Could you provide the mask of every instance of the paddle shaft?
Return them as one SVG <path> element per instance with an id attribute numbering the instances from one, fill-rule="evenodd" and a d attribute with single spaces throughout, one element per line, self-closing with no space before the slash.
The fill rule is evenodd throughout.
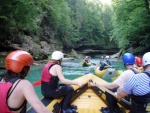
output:
<path id="1" fill-rule="evenodd" d="M 101 85 L 98 86 L 104 89 L 104 90 L 113 96 L 116 97 L 114 93 L 108 89 Z M 132 104 L 123 98 L 120 100 L 129 105 L 130 105 Z"/>
<path id="2" fill-rule="evenodd" d="M 102 62 L 108 66 L 113 67 L 111 66 L 105 62 L 103 61 L 99 61 Z"/>

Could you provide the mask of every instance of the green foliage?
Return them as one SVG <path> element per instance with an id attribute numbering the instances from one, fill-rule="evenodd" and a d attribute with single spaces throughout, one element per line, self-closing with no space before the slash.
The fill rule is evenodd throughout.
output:
<path id="1" fill-rule="evenodd" d="M 148 40 L 150 37 L 150 16 L 147 11 L 146 7 L 145 6 L 145 1 L 141 0 L 123 1 L 119 0 L 114 0 L 114 10 L 115 14 L 113 20 L 113 25 L 114 29 L 113 29 L 112 33 L 116 40 L 118 41 L 119 45 L 120 48 L 125 49 L 130 47 L 137 48 L 132 51 L 135 52 L 139 52 L 139 51 L 143 52 L 147 50 L 150 48 L 150 44 L 149 46 L 150 40 Z"/>
<path id="2" fill-rule="evenodd" d="M 111 22 L 112 23 L 111 15 L 112 9 L 101 5 L 99 0 L 93 0 L 95 1 L 87 0 L 31 0 L 6 0 L 4 1 L 0 0 L 0 27 L 3 29 L 0 29 L 0 33 L 3 33 L 1 40 L 2 43 L 4 39 L 5 40 L 10 41 L 9 44 L 17 38 L 16 34 L 26 34 L 31 36 L 35 42 L 39 43 L 41 39 L 48 41 L 52 43 L 53 40 L 59 40 L 58 45 L 64 46 L 70 48 L 77 47 L 83 45 L 94 45 L 106 47 L 110 47 L 111 45 L 116 46 L 114 38 L 110 41 L 111 34 L 110 31 L 112 28 Z M 116 28 L 112 34 L 116 37 L 113 33 L 117 31 Z M 121 12 L 117 13 L 121 15 Z M 118 21 L 117 19 L 114 21 Z M 117 30 L 120 31 L 120 29 Z"/>
<path id="3" fill-rule="evenodd" d="M 37 15 L 39 11 L 38 8 L 35 7 L 35 5 L 34 1 L 28 0 L 6 0 L 4 1 L 0 0 L 0 21 L 2 28 L 4 28 L 10 30 L 14 30 L 23 29 L 30 30 L 30 29 L 32 30 L 37 27 L 36 25 L 37 23 L 36 18 L 37 20 Z"/>
<path id="4" fill-rule="evenodd" d="M 74 41 L 74 45 L 79 46 L 79 44 L 82 40 L 82 44 L 85 45 L 89 44 L 90 45 L 92 44 L 99 45 L 100 39 L 102 36 L 102 29 L 101 12 L 101 7 L 99 3 L 98 5 L 98 0 L 95 0 L 95 2 L 89 2 L 85 0 L 78 0 L 72 1 L 74 0 L 68 0 L 69 6 L 71 10 L 71 23 L 73 27 L 70 32 L 71 34 L 71 38 L 74 37 L 76 37 Z M 97 38 L 98 36 L 99 38 L 99 39 Z"/>

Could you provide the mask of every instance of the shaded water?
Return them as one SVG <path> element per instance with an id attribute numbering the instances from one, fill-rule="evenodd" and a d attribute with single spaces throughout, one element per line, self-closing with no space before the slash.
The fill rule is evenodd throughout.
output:
<path id="1" fill-rule="evenodd" d="M 74 79 L 81 76 L 85 75 L 85 73 L 90 73 L 94 74 L 94 69 L 95 65 L 92 65 L 88 67 L 81 67 L 83 66 L 79 63 L 84 61 L 82 60 L 66 60 L 68 61 L 63 61 L 62 65 L 63 71 L 63 73 L 65 77 L 66 78 L 70 79 Z M 34 82 L 39 80 L 40 78 L 42 69 L 45 64 L 41 64 L 43 65 L 33 66 L 31 67 L 30 74 L 25 78 L 28 80 L 32 83 L 34 83 Z M 113 59 L 110 60 L 112 61 L 114 68 L 116 68 L 118 70 L 124 70 L 124 68 L 123 64 L 121 60 Z M 34 87 L 37 94 L 40 99 L 42 96 L 40 86 L 36 86 Z M 91 59 L 91 62 L 95 64 L 99 62 L 99 59 L 93 58 L 95 59 Z M 0 73 L 4 72 L 6 70 L 0 70 Z"/>

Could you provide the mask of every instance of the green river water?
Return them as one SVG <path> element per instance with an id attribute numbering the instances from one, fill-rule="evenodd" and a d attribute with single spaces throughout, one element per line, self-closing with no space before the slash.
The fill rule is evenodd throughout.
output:
<path id="1" fill-rule="evenodd" d="M 83 76 L 87 73 L 91 73 L 94 74 L 94 69 L 92 69 L 96 66 L 94 65 L 92 65 L 88 67 L 81 67 L 83 66 L 79 63 L 84 61 L 82 60 L 65 60 L 67 61 L 63 61 L 62 65 L 63 71 L 63 75 L 64 73 L 65 78 L 72 79 L 74 79 L 78 77 Z M 34 82 L 39 80 L 41 75 L 41 71 L 43 67 L 46 64 L 41 64 L 43 65 L 32 66 L 30 72 L 30 74 L 25 78 L 28 80 L 32 83 L 34 83 Z M 118 70 L 124 70 L 124 68 L 123 64 L 121 60 L 113 59 L 110 60 L 112 61 L 114 68 L 116 68 Z M 34 87 L 37 94 L 40 99 L 42 96 L 40 86 L 36 86 Z M 95 58 L 91 59 L 91 62 L 96 64 L 97 62 L 98 64 L 99 60 L 100 59 Z M 4 72 L 6 70 L 0 70 L 0 74 Z M 110 81 L 108 80 L 107 80 L 108 82 Z"/>

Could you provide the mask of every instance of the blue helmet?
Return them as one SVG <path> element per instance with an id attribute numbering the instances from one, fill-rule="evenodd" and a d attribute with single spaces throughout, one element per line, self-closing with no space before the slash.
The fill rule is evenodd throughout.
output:
<path id="1" fill-rule="evenodd" d="M 125 65 L 133 65 L 135 62 L 135 58 L 133 54 L 131 53 L 125 53 L 122 58 L 123 61 Z"/>
<path id="2" fill-rule="evenodd" d="M 101 59 L 104 59 L 104 56 L 101 56 Z"/>

